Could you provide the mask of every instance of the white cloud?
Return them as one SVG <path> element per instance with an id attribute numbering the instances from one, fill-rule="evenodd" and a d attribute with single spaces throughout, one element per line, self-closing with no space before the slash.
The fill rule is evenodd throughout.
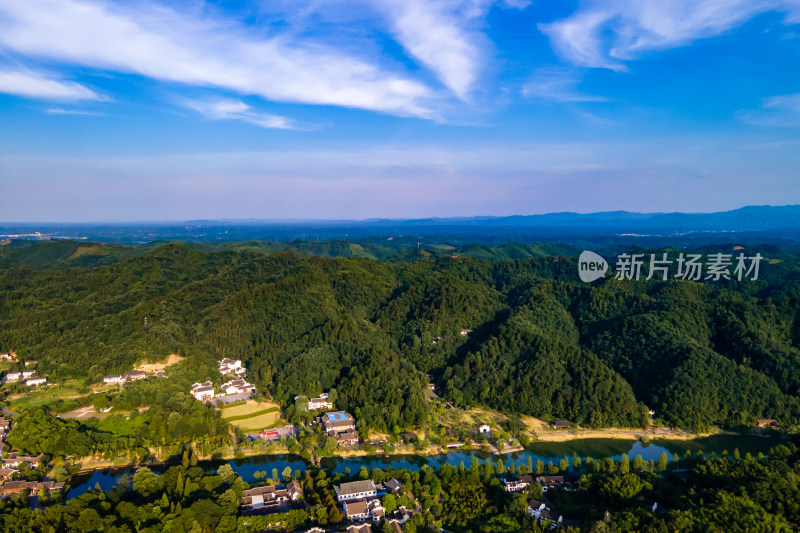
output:
<path id="1" fill-rule="evenodd" d="M 534 74 L 533 78 L 522 89 L 523 97 L 566 103 L 575 102 L 607 102 L 611 100 L 607 97 L 584 94 L 578 91 L 579 78 L 563 70 L 544 69 Z"/>
<path id="2" fill-rule="evenodd" d="M 740 111 L 737 115 L 740 120 L 752 125 L 772 127 L 800 127 L 800 93 L 772 97 L 764 101 L 762 108 L 757 110 L 746 110 Z"/>
<path id="3" fill-rule="evenodd" d="M 289 32 L 278 34 L 270 27 L 248 27 L 217 12 L 207 5 L 189 4 L 200 7 L 181 12 L 151 3 L 114 4 L 96 0 L 0 0 L 0 47 L 27 56 L 95 68 L 142 75 L 159 80 L 208 87 L 216 87 L 277 101 L 344 106 L 404 115 L 428 117 L 432 115 L 429 104 L 432 98 L 437 97 L 429 87 L 404 75 L 388 72 L 365 59 L 356 58 L 308 39 L 296 39 Z"/>
<path id="4" fill-rule="evenodd" d="M 346 36 L 347 41 L 340 45 L 365 45 L 370 31 L 386 29 L 411 57 L 429 70 L 445 87 L 462 100 L 468 99 L 481 75 L 491 52 L 491 44 L 483 32 L 486 16 L 493 6 L 512 9 L 523 9 L 529 5 L 529 0 L 390 0 L 316 0 L 303 2 L 282 0 L 263 0 L 260 5 L 265 16 L 284 19 L 289 26 L 303 30 L 315 27 L 335 27 L 337 32 Z"/>
<path id="5" fill-rule="evenodd" d="M 28 98 L 62 100 L 98 100 L 102 99 L 97 93 L 79 83 L 54 79 L 39 73 L 27 71 L 0 70 L 0 93 L 11 94 Z"/>
<path id="6" fill-rule="evenodd" d="M 645 52 L 682 46 L 695 40 L 719 35 L 740 25 L 758 14 L 773 10 L 787 13 L 786 22 L 790 23 L 797 20 L 800 13 L 800 0 L 623 0 L 616 2 L 588 2 L 572 16 L 552 23 L 539 25 L 540 30 L 549 36 L 557 52 L 570 61 L 579 65 L 625 71 L 624 61 L 636 59 Z"/>
<path id="7" fill-rule="evenodd" d="M 45 113 L 51 115 L 67 115 L 90 116 L 100 116 L 101 113 L 90 111 L 73 109 L 55 108 L 50 108 L 45 110 Z"/>
<path id="8" fill-rule="evenodd" d="M 436 74 L 440 81 L 462 99 L 466 99 L 480 75 L 486 59 L 489 42 L 480 30 L 489 9 L 497 3 L 506 8 L 523 9 L 529 5 L 529 0 L 440 0 L 433 2 L 426 0 L 407 0 L 393 1 L 375 0 L 375 5 L 389 16 L 392 31 L 399 42 L 416 58 Z"/>
<path id="9" fill-rule="evenodd" d="M 243 102 L 234 100 L 217 100 L 213 101 L 191 100 L 186 100 L 182 102 L 184 106 L 194 110 L 211 119 L 220 120 L 230 119 L 243 121 L 266 128 L 285 129 L 296 129 L 292 121 L 286 117 L 253 111 L 252 108 Z"/>
<path id="10" fill-rule="evenodd" d="M 466 14 L 459 13 L 457 8 L 462 7 L 461 2 L 449 2 L 445 1 L 432 3 L 424 0 L 404 0 L 399 2 L 378 2 L 384 5 L 391 22 L 392 30 L 400 43 L 414 56 L 434 72 L 443 84 L 450 88 L 459 98 L 466 98 L 478 75 L 482 60 L 482 50 L 478 45 L 484 38 L 480 33 L 471 28 L 473 18 L 483 11 L 475 8 Z"/>

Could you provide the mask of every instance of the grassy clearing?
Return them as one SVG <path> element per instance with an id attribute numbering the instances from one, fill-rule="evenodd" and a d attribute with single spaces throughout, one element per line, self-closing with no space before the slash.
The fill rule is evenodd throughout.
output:
<path id="1" fill-rule="evenodd" d="M 249 399 L 245 404 L 222 408 L 222 417 L 228 419 L 245 415 L 250 415 L 264 411 L 266 409 L 271 408 L 278 409 L 278 405 L 271 402 L 257 402 Z"/>
<path id="2" fill-rule="evenodd" d="M 9 408 L 13 411 L 17 409 L 29 409 L 46 405 L 58 411 L 74 409 L 85 404 L 83 400 L 86 400 L 87 392 L 84 388 L 76 384 L 51 385 L 37 388 L 32 388 L 23 392 L 14 394 L 8 397 L 7 402 Z"/>
<path id="3" fill-rule="evenodd" d="M 245 404 L 226 408 L 221 411 L 222 417 L 233 425 L 244 430 L 258 430 L 267 428 L 275 424 L 280 418 L 280 410 L 277 404 L 270 402 L 265 402 L 261 403 L 250 400 Z"/>
<path id="4" fill-rule="evenodd" d="M 145 417 L 135 417 L 132 419 L 125 415 L 114 415 L 101 419 L 98 423 L 98 430 L 111 433 L 116 437 L 127 437 L 135 435 L 139 429 L 145 422 Z"/>
<path id="5" fill-rule="evenodd" d="M 440 421 L 443 425 L 448 426 L 459 432 L 476 434 L 479 426 L 485 424 L 489 425 L 493 431 L 500 428 L 500 424 L 508 418 L 500 413 L 477 409 L 470 410 L 445 410 L 440 417 Z"/>
<path id="6" fill-rule="evenodd" d="M 229 422 L 231 422 L 253 418 L 266 414 L 276 412 L 280 409 L 276 407 L 266 409 L 250 414 L 246 414 L 237 416 L 229 417 L 223 417 Z"/>
<path id="7" fill-rule="evenodd" d="M 269 413 L 264 414 L 254 417 L 241 420 L 232 421 L 231 424 L 244 430 L 260 430 L 271 426 L 279 420 L 280 414 L 277 410 Z"/>

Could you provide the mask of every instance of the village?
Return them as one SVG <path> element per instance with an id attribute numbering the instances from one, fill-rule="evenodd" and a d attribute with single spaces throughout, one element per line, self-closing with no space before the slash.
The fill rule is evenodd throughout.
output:
<path id="1" fill-rule="evenodd" d="M 10 498 L 16 495 L 39 498 L 59 494 L 64 490 L 65 484 L 50 480 L 32 481 L 25 478 L 28 472 L 39 467 L 42 460 L 42 455 L 36 457 L 21 455 L 16 452 L 5 452 L 6 443 L 5 438 L 11 427 L 11 422 L 0 414 L 0 450 L 2 457 L 0 471 L 0 500 Z"/>
<path id="2" fill-rule="evenodd" d="M 33 387 L 45 385 L 49 379 L 45 376 L 36 376 L 35 366 L 39 363 L 35 360 L 24 360 L 24 368 L 34 367 L 30 370 L 24 370 L 7 372 L 2 381 L 3 385 L 14 384 L 21 384 L 28 387 Z M 9 352 L 0 353 L 0 361 L 12 362 L 16 362 L 16 357 Z"/>
<path id="3" fill-rule="evenodd" d="M 241 360 L 224 358 L 216 362 L 221 382 L 195 382 L 187 392 L 196 400 L 221 411 L 226 419 L 243 431 L 247 441 L 280 444 L 292 442 L 304 432 L 321 432 L 333 446 L 327 452 L 342 455 L 371 453 L 387 457 L 401 446 L 413 453 L 424 452 L 431 444 L 422 442 L 421 434 L 408 431 L 395 436 L 374 435 L 365 440 L 359 433 L 356 419 L 351 413 L 336 409 L 336 394 L 323 391 L 312 397 L 294 396 L 295 412 L 306 413 L 303 423 L 282 422 L 280 409 L 261 398 L 255 402 L 256 386 L 247 381 L 247 370 Z M 396 479 L 375 480 L 368 478 L 338 483 L 333 487 L 338 507 L 346 523 L 346 531 L 360 533 L 377 532 L 377 523 L 385 523 L 395 532 L 402 532 L 402 525 L 422 510 L 410 489 Z M 442 425 L 438 450 L 478 450 L 498 455 L 525 449 L 522 444 L 509 436 L 499 418 L 463 412 L 437 397 L 435 384 L 431 381 L 426 388 L 427 399 L 438 407 Z M 63 497 L 67 490 L 67 484 L 48 478 L 42 455 L 35 457 L 5 450 L 5 436 L 12 427 L 12 420 L 0 415 L 0 449 L 3 453 L 0 471 L 0 499 L 29 498 L 34 506 L 38 500 Z M 550 473 L 536 473 L 531 468 L 493 474 L 506 493 L 524 495 L 528 514 L 547 528 L 560 528 L 566 520 L 548 500 L 548 491 L 572 491 L 577 480 L 570 472 L 556 469 L 550 464 Z M 244 490 L 240 508 L 240 516 L 268 516 L 306 508 L 302 485 L 296 479 L 284 478 L 283 483 L 273 476 Z M 167 371 L 161 368 L 152 371 L 136 370 L 101 377 L 103 385 L 121 387 L 141 380 L 167 378 Z M 13 386 L 24 385 L 30 387 L 46 383 L 46 377 L 35 376 L 36 361 L 28 360 L 23 364 L 31 370 L 14 370 L 6 372 L 2 383 Z M 410 504 L 388 510 L 384 504 L 388 495 L 401 496 Z M 549 423 L 549 430 L 556 433 L 573 430 L 569 421 L 554 420 Z M 764 431 L 779 429 L 778 421 L 771 419 L 758 419 L 756 427 Z M 11 354 L 0 354 L 0 360 L 16 362 Z M 331 531 L 317 527 L 305 530 L 311 532 Z M 311 463 L 316 462 L 312 452 Z"/>
<path id="4" fill-rule="evenodd" d="M 371 532 L 373 524 L 385 518 L 393 531 L 402 531 L 401 526 L 417 512 L 420 508 L 402 506 L 387 515 L 381 499 L 388 494 L 398 495 L 403 489 L 402 483 L 395 478 L 382 482 L 367 479 L 337 484 L 334 489 L 342 516 L 351 523 L 346 531 Z M 35 503 L 36 499 L 62 496 L 66 491 L 65 483 L 55 481 L 40 473 L 42 456 L 34 457 L 4 451 L 0 473 L 0 499 L 27 497 Z M 356 420 L 352 414 L 335 409 L 335 398 L 324 392 L 310 398 L 295 396 L 296 405 L 311 414 L 305 426 L 309 428 L 318 427 L 325 435 L 333 440 L 340 451 L 356 450 L 362 447 L 388 446 L 386 440 L 372 440 L 365 443 L 357 431 Z M 241 361 L 224 358 L 216 362 L 223 382 L 216 386 L 210 381 L 195 383 L 188 392 L 198 401 L 223 409 L 233 409 L 249 402 L 256 391 L 256 387 L 246 381 L 247 371 Z M 303 491 L 299 483 L 293 479 L 283 484 L 271 479 L 265 484 L 244 490 L 240 511 L 243 516 L 279 513 L 304 506 Z M 279 442 L 298 436 L 304 425 L 284 424 L 245 433 L 249 441 Z M 167 371 L 161 369 L 151 372 L 134 370 L 119 374 L 106 375 L 101 379 L 104 385 L 119 386 L 150 378 L 167 378 Z M 522 492 L 537 481 L 528 475 L 500 477 L 506 492 Z M 544 504 L 532 499 L 529 513 L 538 519 L 559 525 L 562 519 Z M 15 384 L 20 382 L 32 387 L 27 381 L 35 378 L 35 369 L 24 371 L 11 371 L 6 373 L 4 383 Z M 565 485 L 564 476 L 549 476 L 538 480 L 545 491 L 549 487 Z M 0 423 L 0 450 L 5 447 L 5 436 L 12 427 L 12 421 L 2 416 Z M 492 436 L 490 427 L 485 424 L 473 429 L 476 441 Z M 401 441 L 409 445 L 417 442 L 418 436 L 412 432 L 400 435 Z M 463 442 L 449 442 L 446 449 L 464 446 Z M 3 360 L 14 362 L 11 354 L 3 354 Z M 430 384 L 427 391 L 435 398 L 434 385 Z M 36 361 L 25 361 L 26 367 L 36 366 Z M 40 472 L 30 480 L 28 472 Z M 323 531 L 317 527 L 308 531 Z"/>
<path id="5" fill-rule="evenodd" d="M 352 523 L 345 529 L 349 533 L 379 533 L 375 525 L 384 519 L 393 532 L 402 533 L 401 526 L 422 509 L 416 501 L 410 508 L 402 504 L 388 513 L 383 503 L 387 495 L 391 495 L 393 504 L 400 495 L 415 501 L 413 495 L 395 477 L 382 482 L 376 482 L 371 479 L 358 480 L 334 485 L 334 492 L 343 516 Z M 268 484 L 244 490 L 240 511 L 243 516 L 275 514 L 303 506 L 303 490 L 297 481 L 293 480 L 283 484 Z M 572 483 L 564 476 L 553 476 L 510 475 L 498 478 L 507 493 L 527 493 L 537 489 L 544 494 L 549 490 L 571 490 Z M 548 528 L 559 528 L 563 522 L 563 517 L 554 511 L 544 502 L 532 498 L 527 501 L 529 514 Z M 316 527 L 304 530 L 308 533 L 319 533 L 327 530 Z"/>

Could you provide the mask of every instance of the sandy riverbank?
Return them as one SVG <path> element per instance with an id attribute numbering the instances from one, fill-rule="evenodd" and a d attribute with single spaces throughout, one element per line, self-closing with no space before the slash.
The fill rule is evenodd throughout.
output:
<path id="1" fill-rule="evenodd" d="M 695 433 L 687 430 L 663 428 L 647 429 L 635 429 L 609 428 L 607 429 L 580 429 L 542 432 L 535 435 L 534 440 L 540 442 L 562 442 L 580 439 L 598 439 L 653 440 L 659 439 L 680 440 L 689 440 L 716 435 L 736 435 L 732 432 L 714 429 L 706 433 Z"/>

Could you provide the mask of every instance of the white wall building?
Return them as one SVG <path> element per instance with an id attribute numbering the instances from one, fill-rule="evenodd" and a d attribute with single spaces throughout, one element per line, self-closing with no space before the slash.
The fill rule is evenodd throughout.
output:
<path id="1" fill-rule="evenodd" d="M 246 369 L 242 366 L 242 362 L 239 360 L 233 360 L 225 358 L 218 362 L 219 364 L 219 370 L 222 375 L 234 374 L 238 376 L 242 376 L 246 373 Z"/>
<path id="2" fill-rule="evenodd" d="M 22 382 L 27 386 L 37 386 L 41 385 L 46 384 L 47 380 L 47 377 L 32 377 L 27 379 L 26 379 Z"/>
<path id="3" fill-rule="evenodd" d="M 191 393 L 197 400 L 202 401 L 206 401 L 211 400 L 214 396 L 214 388 L 211 382 L 208 381 L 203 383 L 195 383 L 192 388 Z"/>

